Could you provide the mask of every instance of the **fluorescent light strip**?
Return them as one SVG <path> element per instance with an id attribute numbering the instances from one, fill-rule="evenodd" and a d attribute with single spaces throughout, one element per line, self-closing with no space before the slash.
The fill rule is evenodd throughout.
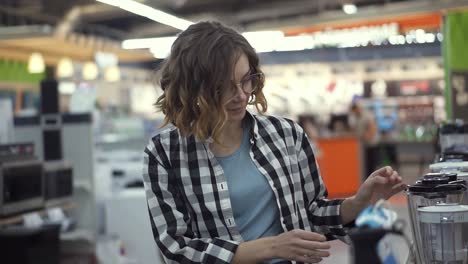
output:
<path id="1" fill-rule="evenodd" d="M 125 49 L 141 49 L 152 48 L 172 46 L 173 42 L 174 42 L 176 38 L 175 36 L 173 37 L 166 37 L 150 38 L 136 39 L 132 39 L 124 40 L 122 43 L 122 48 Z"/>
<path id="2" fill-rule="evenodd" d="M 156 58 L 164 58 L 170 51 L 172 45 L 176 38 L 177 37 L 161 37 L 157 38 L 131 39 L 122 41 L 122 48 L 127 49 L 142 49 L 149 48 Z M 273 43 L 279 43 L 285 40 L 284 33 L 281 31 L 260 31 L 256 32 L 246 32 L 242 34 L 256 50 L 258 52 L 269 52 L 274 50 L 272 44 Z"/>
<path id="3" fill-rule="evenodd" d="M 284 33 L 280 31 L 269 31 L 247 32 L 241 33 L 254 48 L 259 53 L 277 51 L 284 51 L 305 50 L 330 45 L 340 48 L 366 46 L 370 43 L 378 46 L 383 45 L 387 40 L 390 45 L 401 45 L 415 43 L 432 43 L 443 38 L 441 34 L 426 33 L 425 31 L 420 29 L 412 31 L 405 35 L 399 35 L 396 27 L 391 30 L 387 27 L 385 32 L 381 32 L 370 29 L 363 31 L 363 29 L 354 29 L 354 31 L 322 32 L 318 32 L 310 35 L 284 36 Z M 149 48 L 151 52 L 157 58 L 164 58 L 170 53 L 171 47 L 177 36 L 166 37 L 139 39 L 130 39 L 122 42 L 123 49 L 144 49 Z"/>
<path id="4" fill-rule="evenodd" d="M 179 29 L 184 30 L 192 24 L 193 22 L 179 18 L 159 10 L 143 4 L 132 0 L 95 0 L 109 5 L 115 6 L 135 14 L 146 17 L 157 22 Z"/>
<path id="5" fill-rule="evenodd" d="M 284 33 L 281 31 L 257 31 L 255 32 L 245 32 L 241 34 L 247 39 L 247 40 L 255 49 L 258 52 L 270 52 L 274 50 L 274 43 L 278 43 L 282 41 L 284 38 Z"/>
<path id="6" fill-rule="evenodd" d="M 354 4 L 344 4 L 342 7 L 342 8 L 344 12 L 345 13 L 349 15 L 357 13 L 358 9 L 356 5 Z"/>

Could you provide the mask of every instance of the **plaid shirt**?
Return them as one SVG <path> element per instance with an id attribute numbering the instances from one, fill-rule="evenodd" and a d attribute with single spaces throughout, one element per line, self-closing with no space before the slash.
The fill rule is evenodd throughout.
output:
<path id="1" fill-rule="evenodd" d="M 230 263 L 239 244 L 243 240 L 237 228 L 233 215 L 227 181 L 222 168 L 209 148 L 209 143 L 213 141 L 201 142 L 193 136 L 183 137 L 177 128 L 173 127 L 163 130 L 151 140 L 145 151 L 144 185 L 146 192 L 151 224 L 155 240 L 167 263 Z M 252 115 L 247 112 L 247 116 L 253 123 L 250 135 L 250 156 L 259 170 L 267 179 L 275 195 L 280 214 L 282 227 L 285 231 L 300 229 L 322 233 L 331 239 L 336 238 L 342 239 L 346 234 L 346 228 L 341 225 L 340 208 L 342 200 L 326 200 L 327 192 L 319 172 L 311 146 L 302 128 L 291 120 L 270 116 Z"/>

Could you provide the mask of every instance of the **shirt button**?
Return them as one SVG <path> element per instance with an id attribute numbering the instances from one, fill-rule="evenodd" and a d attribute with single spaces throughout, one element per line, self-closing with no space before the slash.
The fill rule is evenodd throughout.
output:
<path id="1" fill-rule="evenodd" d="M 221 190 L 225 190 L 226 188 L 226 183 L 218 183 L 218 189 Z"/>
<path id="2" fill-rule="evenodd" d="M 225 219 L 228 225 L 228 227 L 230 227 L 234 226 L 234 219 L 232 218 L 229 218 Z"/>

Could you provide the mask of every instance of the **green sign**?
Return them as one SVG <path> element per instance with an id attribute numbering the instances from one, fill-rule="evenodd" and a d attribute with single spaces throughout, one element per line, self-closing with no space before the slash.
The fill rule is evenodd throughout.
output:
<path id="1" fill-rule="evenodd" d="M 467 105 L 463 103 L 467 89 L 466 83 L 468 80 L 466 77 L 468 72 L 468 12 L 456 12 L 447 14 L 445 18 L 443 31 L 444 35 L 443 47 L 443 51 L 445 70 L 445 81 L 446 85 L 445 94 L 447 115 L 447 119 L 462 118 L 467 121 L 466 111 Z"/>
<path id="2" fill-rule="evenodd" d="M 0 81 L 12 82 L 31 83 L 39 83 L 45 77 L 45 73 L 34 74 L 30 74 L 27 68 L 27 64 L 22 62 L 5 60 L 0 60 Z"/>

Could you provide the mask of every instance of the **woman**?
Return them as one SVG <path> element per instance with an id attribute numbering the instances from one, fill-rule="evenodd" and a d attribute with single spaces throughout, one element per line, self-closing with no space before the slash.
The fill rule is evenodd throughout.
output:
<path id="1" fill-rule="evenodd" d="M 265 113 L 267 106 L 263 93 L 264 76 L 259 67 L 259 60 L 254 50 L 241 34 L 217 22 L 201 22 L 191 26 L 180 34 L 174 43 L 170 55 L 163 66 L 160 84 L 164 92 L 155 104 L 166 116 L 165 122 L 174 125 L 163 130 L 151 140 L 145 151 L 146 170 L 143 174 L 152 227 L 156 242 L 167 263 L 289 263 L 293 262 L 315 263 L 328 256 L 330 247 L 326 240 L 337 238 L 346 239 L 346 224 L 350 223 L 362 209 L 381 198 L 388 198 L 405 187 L 397 173 L 388 166 L 373 173 L 354 196 L 346 199 L 326 200 L 327 191 L 319 174 L 314 155 L 307 137 L 301 128 L 293 122 L 282 118 L 251 114 L 246 109 L 248 104 L 255 105 L 259 113 Z"/>

